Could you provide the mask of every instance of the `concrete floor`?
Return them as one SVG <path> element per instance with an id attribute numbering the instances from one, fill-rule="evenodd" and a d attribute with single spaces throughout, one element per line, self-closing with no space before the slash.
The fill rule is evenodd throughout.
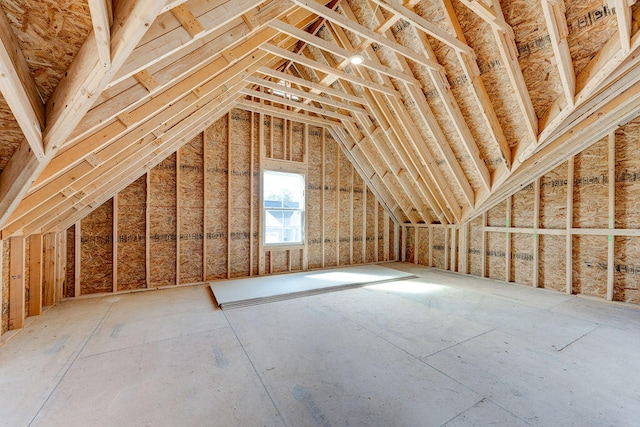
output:
<path id="1" fill-rule="evenodd" d="M 200 286 L 66 302 L 48 311 L 0 348 L 0 426 L 186 425 L 245 426 L 456 426 L 485 425 L 524 426 L 638 426 L 640 422 L 640 310 L 544 291 L 395 263 L 395 267 L 420 275 L 420 279 L 386 284 L 226 311 L 214 310 L 208 287 Z"/>

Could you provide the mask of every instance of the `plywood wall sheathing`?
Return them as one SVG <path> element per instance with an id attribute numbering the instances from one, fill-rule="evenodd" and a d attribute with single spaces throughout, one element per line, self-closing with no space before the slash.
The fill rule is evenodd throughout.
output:
<path id="1" fill-rule="evenodd" d="M 489 232 L 487 235 L 487 276 L 493 279 L 506 281 L 506 263 L 505 240 L 505 233 L 497 233 Z"/>
<path id="2" fill-rule="evenodd" d="M 533 263 L 534 259 L 533 252 L 533 243 L 532 236 L 527 234 L 513 234 L 512 239 L 512 272 L 511 281 L 522 284 L 531 285 L 533 284 Z"/>
<path id="3" fill-rule="evenodd" d="M 544 288 L 564 292 L 566 288 L 565 278 L 566 276 L 566 249 L 565 236 L 545 235 L 539 235 L 539 285 Z"/>
<path id="4" fill-rule="evenodd" d="M 66 230 L 67 248 L 67 259 L 65 289 L 63 289 L 63 298 L 70 298 L 75 296 L 76 274 L 76 256 L 77 251 L 75 246 L 76 242 L 76 227 L 72 226 Z"/>
<path id="5" fill-rule="evenodd" d="M 169 285 L 176 282 L 176 235 L 177 231 L 176 178 L 176 155 L 171 155 L 150 171 L 150 186 L 148 190 L 150 194 L 149 208 L 153 213 L 149 227 L 150 234 L 149 238 L 150 252 L 149 250 L 150 276 L 149 284 L 153 287 Z"/>
<path id="6" fill-rule="evenodd" d="M 80 272 L 81 284 L 81 295 L 106 292 L 111 292 L 113 287 L 113 222 L 114 218 L 113 203 L 109 200 L 96 209 L 89 215 L 81 221 L 81 227 L 82 233 L 80 250 L 82 255 Z"/>
<path id="7" fill-rule="evenodd" d="M 608 228 L 608 213 L 607 140 L 603 139 L 575 157 L 574 174 L 573 226 L 577 228 Z"/>
<path id="8" fill-rule="evenodd" d="M 250 269 L 249 262 L 250 237 L 249 232 L 250 228 L 251 178 L 251 146 L 250 142 L 251 132 L 250 112 L 235 109 L 230 113 L 231 121 L 231 138 L 229 142 L 230 158 L 230 185 L 232 197 L 229 209 L 229 215 L 231 234 L 229 239 L 232 256 L 230 265 L 231 269 L 230 273 L 231 277 L 247 276 Z"/>
<path id="9" fill-rule="evenodd" d="M 204 131 L 205 151 L 207 169 L 205 173 L 207 174 L 205 191 L 208 195 L 207 200 L 208 204 L 205 208 L 206 223 L 205 238 L 207 239 L 205 259 L 207 264 L 205 280 L 223 279 L 227 277 L 227 240 L 228 200 L 227 196 L 228 178 L 228 168 L 227 163 L 228 151 L 228 117 L 224 117 Z"/>
<path id="10" fill-rule="evenodd" d="M 583 235 L 581 236 L 573 236 L 573 264 L 572 268 L 573 282 L 573 292 L 577 294 L 582 294 L 606 298 L 607 270 L 607 236 L 599 236 Z"/>
<path id="11" fill-rule="evenodd" d="M 567 211 L 566 206 L 568 175 L 567 164 L 563 163 L 552 171 L 544 175 L 541 179 L 540 186 L 541 184 L 540 193 L 541 197 L 540 204 L 540 227 L 546 229 L 561 229 L 565 228 Z"/>
<path id="12" fill-rule="evenodd" d="M 442 227 L 434 227 L 430 230 L 433 234 L 432 241 L 432 266 L 436 268 L 442 269 L 446 269 L 445 258 L 445 229 Z"/>
<path id="13" fill-rule="evenodd" d="M 118 225 L 116 238 L 117 242 L 117 290 L 137 289 L 146 288 L 146 241 L 145 234 L 147 185 L 145 174 L 118 194 L 117 225 Z M 68 259 L 74 253 L 72 248 L 68 253 Z M 68 237 L 66 245 L 69 249 L 70 241 Z"/>
<path id="14" fill-rule="evenodd" d="M 308 240 L 309 254 L 309 268 L 318 268 L 322 267 L 323 257 L 323 224 L 324 206 L 322 201 L 324 192 L 322 185 L 323 164 L 322 155 L 322 129 L 311 125 L 308 132 L 309 144 L 309 159 L 307 177 L 307 189 L 306 193 L 307 201 L 306 224 L 307 229 L 315 237 Z"/>
<path id="15" fill-rule="evenodd" d="M 338 184 L 339 180 L 337 161 L 337 153 L 338 147 L 328 133 L 324 132 L 324 193 L 323 212 L 324 216 L 323 220 L 324 238 L 324 267 L 329 267 L 336 266 L 338 261 L 336 256 L 338 245 L 336 239 L 338 227 L 338 212 L 337 207 Z"/>

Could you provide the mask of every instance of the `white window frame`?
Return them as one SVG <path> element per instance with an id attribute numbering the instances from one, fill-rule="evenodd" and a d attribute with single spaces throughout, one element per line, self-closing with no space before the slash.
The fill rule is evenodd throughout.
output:
<path id="1" fill-rule="evenodd" d="M 284 170 L 265 168 L 262 172 L 261 198 L 262 220 L 262 237 L 261 235 L 262 244 L 265 248 L 282 247 L 300 247 L 305 244 L 306 228 L 306 184 L 307 178 L 306 173 L 296 170 Z M 269 208 L 265 207 L 265 195 L 268 190 L 265 185 L 265 175 L 270 173 L 275 174 L 282 174 L 297 175 L 302 178 L 301 190 L 302 194 L 302 199 L 299 208 Z M 300 212 L 301 218 L 300 240 L 289 242 L 266 242 L 267 228 L 267 214 L 269 210 Z"/>

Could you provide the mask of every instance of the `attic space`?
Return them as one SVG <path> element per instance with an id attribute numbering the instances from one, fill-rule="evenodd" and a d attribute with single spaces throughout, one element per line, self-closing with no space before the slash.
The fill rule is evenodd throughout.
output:
<path id="1" fill-rule="evenodd" d="M 638 415 L 638 406 L 621 399 L 617 414 L 610 402 L 622 395 L 640 398 L 635 368 L 606 367 L 617 374 L 609 384 L 594 367 L 606 360 L 639 360 L 637 340 L 626 335 L 638 322 L 640 291 L 640 4 L 627 0 L 0 0 L 0 420 L 11 419 L 10 425 L 70 424 L 62 415 L 74 401 L 64 396 L 89 393 L 80 404 L 103 409 L 77 413 L 80 424 L 206 424 L 219 409 L 225 424 L 413 425 L 424 416 L 428 425 L 502 424 L 507 425 L 624 425 Z M 350 268 L 399 270 L 415 278 L 336 292 L 223 312 L 208 287 L 248 280 L 258 282 Z M 159 384 L 180 387 L 182 404 L 202 388 L 226 394 L 192 399 L 193 405 L 217 402 L 191 419 L 181 409 L 174 418 L 135 416 L 131 408 L 119 407 L 116 401 L 128 386 L 143 394 Z M 148 372 L 154 379 L 147 385 L 121 378 L 100 403 L 86 381 L 100 368 L 90 364 L 112 351 L 131 371 Z M 201 383 L 186 370 L 179 348 L 205 349 L 220 372 L 204 370 Z M 388 400 L 404 380 L 433 381 L 433 369 L 449 378 L 413 400 Z M 417 407 L 443 390 L 462 386 L 460 402 L 427 415 Z M 332 372 L 311 370 L 341 385 L 335 389 L 301 384 L 306 368 L 329 367 L 339 353 L 345 356 Z M 150 351 L 169 355 L 148 366 L 127 364 L 150 344 Z M 565 354 L 573 354 L 594 377 L 562 374 L 575 362 Z M 398 384 L 378 371 L 384 365 L 402 364 Z M 160 391 L 143 404 L 167 406 L 168 395 Z M 239 396 L 258 403 L 254 412 L 234 406 Z M 576 398 L 547 395 L 541 390 L 557 387 Z M 289 360 L 282 348 L 299 348 L 301 360 Z M 527 367 L 519 357 L 545 353 Z M 47 366 L 62 374 L 33 377 Z M 558 381 L 545 384 L 546 366 Z M 364 360 L 359 372 L 349 360 Z M 495 389 L 483 387 L 497 377 Z M 200 344 L 190 335 L 205 334 Z"/>

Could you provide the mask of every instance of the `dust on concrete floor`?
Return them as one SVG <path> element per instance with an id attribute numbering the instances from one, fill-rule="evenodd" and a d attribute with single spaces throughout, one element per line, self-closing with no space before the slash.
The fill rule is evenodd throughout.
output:
<path id="1" fill-rule="evenodd" d="M 214 309 L 208 286 L 181 288 L 66 302 L 48 311 L 0 348 L 0 426 L 178 425 L 399 426 L 529 425 L 566 426 L 636 425 L 640 417 L 640 310 L 627 307 L 402 264 L 391 265 L 418 275 L 419 279 L 386 284 L 226 311 Z"/>

